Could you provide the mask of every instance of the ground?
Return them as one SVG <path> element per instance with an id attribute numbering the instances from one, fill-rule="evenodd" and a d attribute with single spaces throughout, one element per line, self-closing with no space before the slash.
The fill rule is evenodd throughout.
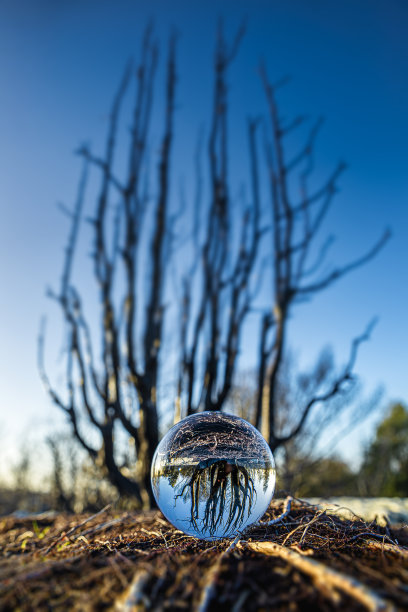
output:
<path id="1" fill-rule="evenodd" d="M 183 534 L 170 525 L 158 510 L 142 513 L 116 512 L 109 507 L 96 515 L 48 514 L 34 518 L 3 517 L 0 521 L 0 610 L 162 610 L 234 611 L 269 610 L 406 610 L 408 606 L 408 529 L 383 527 L 374 522 L 368 524 L 358 519 L 346 520 L 298 500 L 291 503 L 290 510 L 280 523 L 266 527 L 262 524 L 236 541 L 203 542 Z M 264 521 L 278 516 L 284 510 L 284 500 L 273 502 Z"/>

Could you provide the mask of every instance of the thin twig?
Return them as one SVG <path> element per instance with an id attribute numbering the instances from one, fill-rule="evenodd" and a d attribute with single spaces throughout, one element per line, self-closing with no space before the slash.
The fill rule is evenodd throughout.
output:
<path id="1" fill-rule="evenodd" d="M 285 545 L 286 541 L 297 531 L 298 531 L 303 528 L 304 530 L 301 538 L 299 544 L 300 545 L 302 544 L 308 529 L 314 523 L 323 515 L 327 511 L 323 510 L 313 517 L 306 525 L 302 524 L 293 529 L 285 538 L 282 543 L 282 545 Z"/>
<path id="2" fill-rule="evenodd" d="M 138 609 L 144 609 L 148 608 L 149 601 L 146 594 L 144 593 L 144 589 L 150 577 L 150 572 L 146 569 L 142 568 L 136 572 L 130 584 L 123 594 L 118 598 L 115 601 L 113 608 L 114 612 L 121 612 L 132 611 Z M 142 608 L 141 604 L 144 604 Z"/>
<path id="3" fill-rule="evenodd" d="M 209 609 L 208 607 L 214 595 L 216 581 L 219 575 L 222 563 L 229 554 L 238 544 L 242 534 L 238 534 L 223 553 L 218 557 L 216 561 L 209 569 L 205 577 L 202 591 L 197 607 L 195 608 L 197 612 L 205 612 Z"/>
<path id="4" fill-rule="evenodd" d="M 371 546 L 378 548 L 387 552 L 393 553 L 408 558 L 408 549 L 394 544 L 390 544 L 383 541 L 379 542 L 375 540 L 369 540 L 365 541 Z"/>
<path id="5" fill-rule="evenodd" d="M 366 536 L 383 539 L 388 539 L 392 544 L 396 543 L 388 536 L 384 534 L 378 534 L 371 532 L 363 532 L 356 535 L 351 538 L 351 542 L 361 537 L 365 537 Z"/>
<path id="6" fill-rule="evenodd" d="M 92 520 L 99 516 L 111 508 L 111 504 L 108 504 L 102 509 L 96 513 L 87 518 L 77 525 L 73 527 L 67 532 L 60 535 L 60 537 L 55 540 L 46 550 L 43 554 L 44 556 L 48 554 L 62 539 L 67 538 L 71 535 L 76 531 Z M 83 533 L 88 533 L 87 531 Z"/>
<path id="7" fill-rule="evenodd" d="M 293 501 L 293 496 L 288 496 L 285 501 L 284 508 L 282 514 L 275 518 L 269 521 L 264 522 L 260 521 L 251 525 L 245 532 L 246 534 L 250 530 L 254 529 L 257 527 L 268 527 L 279 523 L 290 514 L 291 509 L 291 505 Z"/>
<path id="8" fill-rule="evenodd" d="M 225 551 L 219 556 L 217 560 L 210 568 L 205 579 L 204 585 L 198 605 L 197 612 L 206 612 L 208 606 L 214 595 L 215 584 L 219 574 L 222 563 L 227 556 L 231 552 L 236 548 L 243 536 L 248 534 L 253 529 L 260 526 L 270 526 L 280 523 L 290 512 L 293 499 L 291 496 L 288 496 L 285 502 L 284 511 L 276 518 L 266 522 L 259 521 L 238 534 Z"/>

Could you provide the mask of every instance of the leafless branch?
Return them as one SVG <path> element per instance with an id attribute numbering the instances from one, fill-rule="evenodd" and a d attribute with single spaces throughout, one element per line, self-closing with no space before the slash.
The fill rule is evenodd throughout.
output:
<path id="1" fill-rule="evenodd" d="M 359 348 L 362 343 L 369 340 L 373 329 L 377 320 L 373 320 L 367 327 L 364 333 L 354 339 L 352 343 L 349 358 L 341 374 L 333 382 L 328 391 L 322 394 L 312 397 L 303 409 L 301 417 L 297 424 L 288 435 L 276 439 L 276 444 L 284 444 L 299 434 L 306 422 L 314 405 L 318 403 L 326 402 L 334 397 L 343 390 L 344 386 L 353 379 L 353 372 Z"/>

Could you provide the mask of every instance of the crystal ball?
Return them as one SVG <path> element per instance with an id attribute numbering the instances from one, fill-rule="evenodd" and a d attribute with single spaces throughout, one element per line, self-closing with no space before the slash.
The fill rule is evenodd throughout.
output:
<path id="1" fill-rule="evenodd" d="M 206 540 L 234 537 L 252 524 L 258 521 L 268 508 L 274 492 L 276 475 L 273 456 L 268 445 L 258 430 L 245 420 L 236 416 L 219 412 L 202 412 L 187 417 L 172 427 L 159 444 L 153 458 L 151 473 L 152 487 L 157 504 L 164 515 L 176 528 L 191 536 Z"/>

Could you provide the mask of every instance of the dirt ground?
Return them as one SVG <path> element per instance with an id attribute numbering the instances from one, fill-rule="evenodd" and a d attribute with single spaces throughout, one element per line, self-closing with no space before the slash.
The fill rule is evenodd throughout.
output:
<path id="1" fill-rule="evenodd" d="M 114 611 L 143 610 L 251 611 L 256 610 L 408 610 L 408 527 L 394 528 L 380 526 L 375 522 L 368 524 L 356 518 L 350 521 L 296 499 L 280 523 L 266 527 L 261 525 L 235 541 L 204 542 L 185 535 L 171 526 L 159 511 L 140 513 L 124 513 L 108 508 L 95 515 L 46 515 L 25 518 L 5 517 L 0 521 L 0 610 L 110 610 Z M 273 502 L 263 522 L 277 517 L 284 510 L 284 499 Z"/>

